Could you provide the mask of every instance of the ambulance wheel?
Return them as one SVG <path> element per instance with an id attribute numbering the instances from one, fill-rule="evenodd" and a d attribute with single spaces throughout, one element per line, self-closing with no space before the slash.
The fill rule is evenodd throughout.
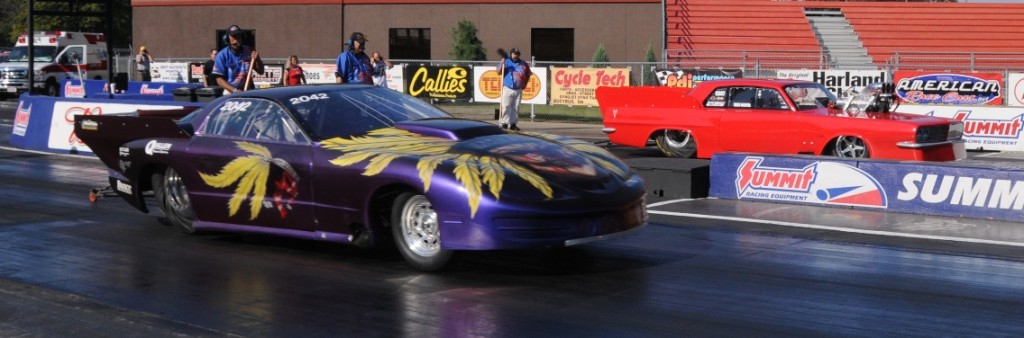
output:
<path id="1" fill-rule="evenodd" d="M 55 97 L 59 96 L 60 92 L 59 91 L 59 87 L 56 82 L 56 81 L 51 78 L 47 80 L 44 89 L 44 94 L 48 96 Z"/>

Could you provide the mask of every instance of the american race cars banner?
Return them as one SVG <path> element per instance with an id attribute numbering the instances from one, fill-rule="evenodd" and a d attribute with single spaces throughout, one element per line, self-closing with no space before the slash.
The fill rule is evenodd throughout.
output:
<path id="1" fill-rule="evenodd" d="M 467 101 L 473 98 L 473 83 L 470 77 L 470 69 L 462 66 L 430 66 L 422 65 L 414 66 L 410 65 L 405 68 L 406 88 L 409 95 L 421 98 L 461 100 Z"/>
<path id="2" fill-rule="evenodd" d="M 501 90 L 503 86 L 502 79 L 495 68 L 490 66 L 478 66 L 473 68 L 474 82 L 475 83 L 474 98 L 474 102 L 491 102 L 496 103 L 500 102 Z M 529 82 L 523 91 L 521 103 L 526 104 L 547 104 L 547 89 L 548 85 L 547 76 L 547 69 L 542 67 L 531 67 L 532 75 Z"/>
<path id="3" fill-rule="evenodd" d="M 777 71 L 776 78 L 781 79 L 786 79 L 810 81 L 822 84 L 842 102 L 844 102 L 852 95 L 872 83 L 878 83 L 889 82 L 888 72 L 877 70 L 809 70 L 805 69 L 795 70 L 788 70 L 785 69 Z"/>
<path id="4" fill-rule="evenodd" d="M 630 68 L 569 68 L 551 67 L 551 91 L 551 104 L 591 106 L 598 106 L 595 91 L 598 86 L 622 87 L 630 85 Z"/>
<path id="5" fill-rule="evenodd" d="M 654 71 L 660 86 L 692 88 L 704 81 L 710 80 L 743 78 L 743 71 L 740 69 L 704 69 L 694 68 L 692 69 L 657 69 Z"/>
<path id="6" fill-rule="evenodd" d="M 1002 87 L 1004 80 L 1003 73 L 972 73 L 968 74 L 907 71 L 897 71 L 894 75 L 894 82 L 896 86 L 896 93 L 902 101 L 917 104 L 979 105 L 1003 105 L 1002 95 L 1004 91 Z"/>

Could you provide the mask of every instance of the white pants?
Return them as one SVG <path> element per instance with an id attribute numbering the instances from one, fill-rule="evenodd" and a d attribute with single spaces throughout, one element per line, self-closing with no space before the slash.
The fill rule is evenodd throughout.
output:
<path id="1" fill-rule="evenodd" d="M 522 98 L 522 89 L 514 89 L 503 86 L 501 94 L 501 113 L 499 119 L 499 123 L 508 125 L 517 124 L 521 98 Z"/>

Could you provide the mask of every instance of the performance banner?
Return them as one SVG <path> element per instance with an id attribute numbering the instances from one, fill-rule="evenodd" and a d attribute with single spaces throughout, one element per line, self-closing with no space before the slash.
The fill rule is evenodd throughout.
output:
<path id="1" fill-rule="evenodd" d="M 427 66 L 423 65 L 413 66 L 405 67 L 405 76 L 407 80 L 406 90 L 409 95 L 421 98 L 461 100 L 470 101 L 473 97 L 473 83 L 470 78 L 470 71 L 467 67 L 459 66 Z"/>
<path id="2" fill-rule="evenodd" d="M 1007 103 L 1009 106 L 1020 107 L 1024 107 L 1024 73 L 1009 73 L 1006 84 L 1007 88 Z"/>
<path id="3" fill-rule="evenodd" d="M 551 97 L 550 104 L 593 106 L 598 106 L 595 93 L 595 89 L 600 86 L 620 87 L 629 86 L 630 82 L 630 72 L 628 68 L 569 68 L 551 67 Z"/>
<path id="4" fill-rule="evenodd" d="M 698 69 L 665 69 L 655 70 L 655 74 L 658 80 L 660 86 L 692 88 L 704 81 L 711 80 L 743 78 L 743 71 L 740 69 Z"/>
<path id="5" fill-rule="evenodd" d="M 964 121 L 964 137 L 966 149 L 979 150 L 1024 151 L 1024 139 L 1022 133 L 1024 126 L 1024 108 L 1007 107 L 967 106 L 903 105 L 897 108 L 897 112 L 942 117 Z"/>
<path id="6" fill-rule="evenodd" d="M 1004 78 L 1002 73 L 972 73 L 968 74 L 946 73 L 937 73 L 910 71 L 897 71 L 894 75 L 894 81 L 896 85 L 896 93 L 903 101 L 918 104 L 980 105 L 1002 105 L 1003 101 L 1002 97 Z"/>
<path id="7" fill-rule="evenodd" d="M 253 72 L 253 85 L 257 88 L 267 88 L 275 86 L 279 86 L 283 84 L 284 64 L 264 64 L 264 74 L 261 75 Z"/>
<path id="8" fill-rule="evenodd" d="M 1017 170 L 1020 165 L 996 162 L 977 163 L 969 167 L 930 162 L 863 160 L 842 160 L 831 158 L 800 156 L 784 156 L 718 153 L 711 160 L 709 197 L 739 200 L 750 200 L 809 205 L 859 208 L 919 214 L 1018 221 L 1024 208 L 1024 171 Z"/>
<path id="9" fill-rule="evenodd" d="M 178 63 L 166 62 L 154 62 L 150 64 L 152 82 L 177 82 L 184 83 L 189 82 L 189 64 L 182 62 Z"/>
<path id="10" fill-rule="evenodd" d="M 842 102 L 847 101 L 850 96 L 862 90 L 872 83 L 881 83 L 888 82 L 888 75 L 887 71 L 881 70 L 811 70 L 802 69 L 798 70 L 777 70 L 776 79 L 786 79 L 810 81 L 819 83 L 825 86 Z"/>
<path id="11" fill-rule="evenodd" d="M 336 67 L 334 64 L 300 64 L 300 67 L 302 67 L 308 84 L 321 84 L 336 83 L 336 75 L 335 77 Z"/>
<path id="12" fill-rule="evenodd" d="M 494 67 L 484 66 L 474 67 L 474 84 L 475 82 L 474 99 L 475 102 L 488 102 L 499 103 L 501 91 L 503 84 L 502 79 Z M 542 67 L 531 67 L 532 75 L 526 87 L 524 88 L 521 103 L 526 104 L 547 104 L 547 89 L 548 85 L 547 78 L 547 69 Z"/>

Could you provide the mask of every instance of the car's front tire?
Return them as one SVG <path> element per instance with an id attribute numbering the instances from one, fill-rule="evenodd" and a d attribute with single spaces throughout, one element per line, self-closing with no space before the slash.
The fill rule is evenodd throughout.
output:
<path id="1" fill-rule="evenodd" d="M 453 255 L 453 251 L 441 248 L 440 227 L 437 215 L 428 199 L 423 195 L 416 193 L 406 192 L 399 195 L 394 201 L 391 218 L 391 226 L 396 245 L 407 262 L 416 268 L 423 271 L 435 271 L 444 267 Z"/>
<path id="2" fill-rule="evenodd" d="M 669 157 L 691 158 L 695 156 L 697 151 L 697 147 L 696 140 L 690 132 L 675 130 L 665 130 L 656 137 L 656 143 L 660 151 L 665 155 Z"/>
<path id="3" fill-rule="evenodd" d="M 869 158 L 869 152 L 866 145 L 862 139 L 854 136 L 839 136 L 833 143 L 832 155 L 843 158 Z"/>
<path id="4" fill-rule="evenodd" d="M 167 219 L 173 224 L 177 226 L 185 233 L 192 234 L 197 232 L 194 226 L 194 215 L 191 204 L 185 184 L 181 177 L 173 168 L 167 167 L 163 173 L 157 173 L 152 176 L 152 184 L 157 203 Z"/>

